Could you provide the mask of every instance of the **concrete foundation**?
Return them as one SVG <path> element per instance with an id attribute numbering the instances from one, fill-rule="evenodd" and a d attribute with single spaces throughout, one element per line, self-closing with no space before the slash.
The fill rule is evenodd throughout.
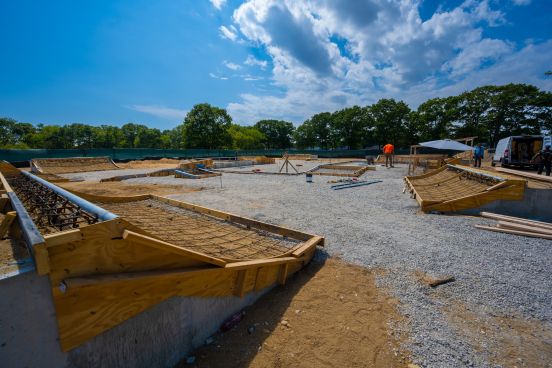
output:
<path id="1" fill-rule="evenodd" d="M 499 200 L 474 209 L 465 210 L 459 212 L 465 214 L 476 215 L 483 211 L 537 220 L 541 221 L 552 222 L 552 190 L 542 189 L 537 189 L 525 188 L 524 199 L 520 201 L 507 201 Z"/>
<path id="2" fill-rule="evenodd" d="M 59 344 L 55 314 L 48 277 L 39 276 L 33 271 L 0 280 L 0 366 L 13 368 L 26 367 L 171 367 L 184 358 L 191 350 L 204 344 L 205 339 L 217 331 L 222 322 L 228 317 L 254 302 L 271 288 L 248 294 L 244 298 L 232 297 L 210 298 L 182 297 L 171 298 L 132 318 L 67 353 L 62 352 Z"/>

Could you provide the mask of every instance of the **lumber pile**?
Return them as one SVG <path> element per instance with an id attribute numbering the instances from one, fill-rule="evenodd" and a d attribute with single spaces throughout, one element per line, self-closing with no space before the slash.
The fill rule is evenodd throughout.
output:
<path id="1" fill-rule="evenodd" d="M 552 240 L 552 223 L 532 220 L 509 216 L 486 212 L 481 212 L 482 217 L 494 219 L 498 221 L 496 227 L 483 225 L 476 225 L 477 228 L 492 231 L 511 234 Z"/>

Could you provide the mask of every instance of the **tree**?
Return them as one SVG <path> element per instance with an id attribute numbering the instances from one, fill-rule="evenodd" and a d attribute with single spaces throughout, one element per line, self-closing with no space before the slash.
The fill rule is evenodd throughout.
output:
<path id="1" fill-rule="evenodd" d="M 265 148 L 286 149 L 292 147 L 292 139 L 294 130 L 293 123 L 279 120 L 261 120 L 254 125 L 259 131 L 263 133 L 266 138 L 264 142 Z"/>
<path id="2" fill-rule="evenodd" d="M 339 147 L 346 147 L 349 149 L 357 149 L 362 148 L 369 139 L 372 125 L 370 116 L 367 114 L 367 110 L 358 106 L 354 106 L 352 107 L 346 108 L 333 113 L 331 120 L 332 121 L 329 138 L 332 143 L 332 146 Z M 331 139 L 334 134 L 339 139 Z"/>
<path id="3" fill-rule="evenodd" d="M 263 143 L 266 138 L 262 132 L 255 127 L 248 126 L 250 127 L 241 126 L 236 124 L 232 124 L 228 131 L 232 139 L 231 146 L 227 148 L 244 150 L 261 149 L 263 148 Z"/>
<path id="4" fill-rule="evenodd" d="M 312 148 L 317 147 L 324 149 L 335 148 L 334 143 L 335 143 L 334 136 L 334 121 L 331 113 L 327 112 L 320 113 L 313 116 L 297 128 L 294 133 L 294 138 L 298 146 L 302 148 L 308 147 Z"/>
<path id="5" fill-rule="evenodd" d="M 404 145 L 408 143 L 406 138 L 407 128 L 407 122 L 410 116 L 411 109 L 402 101 L 397 102 L 393 99 L 381 99 L 375 104 L 370 106 L 368 110 L 374 125 L 373 138 L 381 146 L 387 143 L 391 143 L 396 146 Z"/>
<path id="6" fill-rule="evenodd" d="M 196 104 L 186 116 L 184 122 L 184 136 L 186 148 L 200 148 L 217 149 L 231 145 L 231 137 L 228 131 L 232 122 L 231 118 L 225 110 L 211 105 L 207 103 Z"/>
<path id="7" fill-rule="evenodd" d="M 419 106 L 415 114 L 411 115 L 412 123 L 416 126 L 418 131 L 417 138 L 421 141 L 437 140 L 447 138 L 451 136 L 453 125 L 458 119 L 457 98 L 452 97 L 446 98 L 436 98 L 428 100 Z"/>

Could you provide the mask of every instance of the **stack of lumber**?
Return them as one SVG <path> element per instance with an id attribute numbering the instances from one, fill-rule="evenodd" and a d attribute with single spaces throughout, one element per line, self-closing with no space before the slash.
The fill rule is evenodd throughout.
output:
<path id="1" fill-rule="evenodd" d="M 543 222 L 498 214 L 486 212 L 482 212 L 480 216 L 497 220 L 498 220 L 496 227 L 481 225 L 476 225 L 476 227 L 481 229 L 511 234 L 552 240 L 552 223 Z"/>

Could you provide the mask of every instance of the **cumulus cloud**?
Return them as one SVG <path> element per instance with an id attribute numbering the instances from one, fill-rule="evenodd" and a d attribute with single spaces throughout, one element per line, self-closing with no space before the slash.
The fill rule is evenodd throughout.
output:
<path id="1" fill-rule="evenodd" d="M 532 82 L 540 87 L 549 82 L 536 72 L 535 63 L 552 65 L 552 49 L 543 47 L 547 44 L 531 44 L 521 49 L 507 40 L 486 37 L 483 31 L 485 27 L 499 27 L 506 23 L 506 15 L 488 0 L 466 0 L 457 7 L 447 10 L 439 9 L 428 19 L 422 20 L 419 10 L 420 2 L 415 0 L 394 1 L 390 0 L 248 0 L 234 11 L 233 22 L 249 43 L 265 50 L 271 62 L 271 77 L 273 86 L 284 92 L 274 96 L 243 94 L 241 100 L 228 105 L 229 111 L 241 121 L 251 121 L 263 117 L 286 118 L 299 122 L 316 112 L 334 110 L 355 104 L 370 104 L 384 97 L 402 98 L 416 107 L 421 97 L 428 98 L 473 88 L 483 83 L 518 82 Z M 258 61 L 250 54 L 244 64 L 266 67 L 268 63 Z M 541 55 L 531 59 L 537 49 Z M 504 70 L 511 70 L 511 74 L 501 75 Z"/>
<path id="2" fill-rule="evenodd" d="M 223 25 L 219 27 L 219 35 L 223 38 L 228 39 L 235 42 L 238 36 L 235 30 L 233 30 Z"/>
<path id="3" fill-rule="evenodd" d="M 171 108 L 163 106 L 155 105 L 143 105 L 135 104 L 137 105 L 124 106 L 127 108 L 136 111 L 148 114 L 154 116 L 162 118 L 173 119 L 183 119 L 186 115 L 188 111 L 186 110 Z"/>
<path id="4" fill-rule="evenodd" d="M 210 1 L 215 8 L 219 10 L 223 7 L 226 2 L 226 0 L 210 0 Z"/>

